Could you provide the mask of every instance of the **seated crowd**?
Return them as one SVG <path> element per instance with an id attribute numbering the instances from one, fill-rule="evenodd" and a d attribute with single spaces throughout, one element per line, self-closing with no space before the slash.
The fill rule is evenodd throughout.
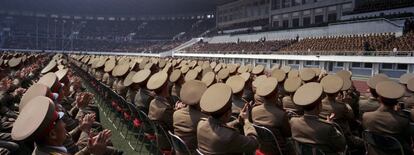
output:
<path id="1" fill-rule="evenodd" d="M 110 139 L 112 134 L 110 130 L 104 129 L 99 122 L 99 112 L 94 101 L 94 94 L 86 91 L 81 78 L 74 73 L 70 64 L 65 56 L 60 54 L 56 55 L 27 53 L 12 53 L 2 52 L 0 59 L 0 68 L 1 72 L 0 77 L 0 101 L 1 105 L 0 154 L 32 154 L 36 155 L 45 154 L 102 154 L 122 154 L 123 152 L 114 148 Z"/>
<path id="2" fill-rule="evenodd" d="M 144 21 L 142 20 L 118 19 L 110 20 L 108 19 L 104 20 L 96 19 L 92 20 L 82 19 L 67 19 L 43 17 L 0 15 L 0 23 L 10 23 L 3 26 L 10 28 L 10 33 L 4 34 L 5 42 L 2 48 L 21 49 L 59 50 L 63 49 L 70 50 L 95 51 L 117 51 L 142 52 L 143 49 L 147 52 L 153 50 L 171 50 L 171 46 L 175 45 L 177 39 L 173 38 L 182 33 L 186 34 L 178 39 L 184 41 L 198 36 L 208 30 L 214 27 L 214 18 L 196 19 L 182 19 L 148 20 Z M 161 52 L 159 51 L 151 51 L 154 52 Z"/>
<path id="3" fill-rule="evenodd" d="M 309 53 L 320 52 L 328 54 L 345 54 L 342 52 L 353 52 L 376 51 L 410 51 L 414 50 L 414 31 L 410 31 L 400 37 L 395 37 L 395 35 L 390 33 L 380 34 L 359 35 L 341 36 L 335 36 L 312 38 L 306 38 L 298 40 L 279 40 L 275 41 L 271 40 L 265 41 L 262 39 L 256 42 L 244 42 L 242 41 L 238 43 L 212 43 L 200 42 L 181 50 L 187 52 L 231 52 L 235 51 L 240 52 L 251 52 L 256 53 L 264 51 L 272 51 L 288 53 Z"/>
<path id="4" fill-rule="evenodd" d="M 333 73 L 317 68 L 306 68 L 299 70 L 286 66 L 275 65 L 270 70 L 261 65 L 254 65 L 227 64 L 220 62 L 205 60 L 191 60 L 179 58 L 161 58 L 118 56 L 81 55 L 70 55 L 70 60 L 103 85 L 119 95 L 135 108 L 127 108 L 120 103 L 112 102 L 107 105 L 120 113 L 124 123 L 131 123 L 138 133 L 143 132 L 148 136 L 155 133 L 156 148 L 165 155 L 174 151 L 178 154 L 240 154 L 245 153 L 266 154 L 311 154 L 318 150 L 323 154 L 338 154 L 342 153 L 359 154 L 367 153 L 372 154 L 413 154 L 412 141 L 413 132 L 411 124 L 414 87 L 414 74 L 408 73 L 401 76 L 398 82 L 391 79 L 385 74 L 379 74 L 367 79 L 370 94 L 360 94 L 353 85 L 351 72 L 344 70 Z M 136 109 L 141 113 L 145 113 L 145 117 L 129 115 Z M 183 141 L 181 148 L 170 143 L 178 144 L 177 137 Z M 151 132 L 146 124 L 146 118 L 151 125 L 155 129 Z M 392 136 L 395 141 L 382 141 Z M 168 133 L 175 135 L 175 140 L 170 137 Z"/>
<path id="5" fill-rule="evenodd" d="M 210 43 L 200 42 L 193 45 L 185 49 L 184 50 L 184 51 L 195 52 L 212 52 L 216 51 L 227 52 L 239 51 L 244 52 L 242 51 L 249 52 L 271 51 L 278 51 L 282 48 L 290 45 L 294 43 L 295 41 L 296 40 L 291 40 L 269 41 L 265 41 L 261 40 L 263 41 L 251 42 L 227 43 Z"/>

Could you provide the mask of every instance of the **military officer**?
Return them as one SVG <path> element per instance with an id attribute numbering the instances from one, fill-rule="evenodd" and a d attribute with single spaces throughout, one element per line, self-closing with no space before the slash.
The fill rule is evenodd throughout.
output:
<path id="1" fill-rule="evenodd" d="M 400 142 L 404 149 L 404 154 L 414 154 L 410 146 L 412 133 L 409 122 L 410 122 L 408 117 L 400 114 L 395 111 L 394 108 L 398 102 L 398 99 L 404 95 L 405 91 L 404 87 L 396 82 L 390 81 L 382 81 L 377 84 L 375 88 L 378 95 L 378 102 L 380 103 L 380 107 L 375 110 L 371 112 L 367 112 L 363 114 L 362 120 L 364 128 L 372 132 L 393 136 Z M 368 154 L 395 154 L 397 150 L 388 150 L 385 148 L 379 148 L 369 145 Z M 398 152 L 399 155 L 402 152 Z"/>
<path id="2" fill-rule="evenodd" d="M 53 101 L 46 97 L 38 96 L 30 101 L 22 110 L 18 118 L 17 118 L 11 133 L 13 140 L 20 141 L 35 140 L 36 146 L 32 154 L 35 155 L 58 154 L 64 155 L 69 154 L 63 144 L 66 138 L 67 133 L 65 129 L 65 123 L 61 120 L 64 114 L 56 111 Z M 75 154 L 81 155 L 91 153 L 98 154 L 104 154 L 106 151 L 106 144 L 110 136 L 110 132 L 106 132 L 105 134 L 101 133 L 95 138 L 91 139 L 91 143 L 86 147 L 80 151 Z"/>
<path id="3" fill-rule="evenodd" d="M 337 153 L 345 150 L 346 145 L 345 138 L 342 133 L 335 128 L 330 119 L 326 120 L 319 119 L 319 113 L 322 107 L 321 101 L 324 96 L 323 92 L 323 88 L 321 84 L 313 82 L 311 82 L 302 86 L 298 89 L 294 95 L 293 100 L 296 105 L 303 107 L 304 111 L 304 115 L 300 117 L 292 118 L 290 121 L 291 126 L 292 138 L 296 141 L 301 143 L 315 145 L 319 147 L 325 154 L 337 154 Z"/>
<path id="4" fill-rule="evenodd" d="M 196 80 L 192 80 L 184 83 L 180 91 L 181 100 L 183 104 L 187 105 L 187 106 L 178 110 L 173 113 L 173 119 L 174 133 L 182 139 L 184 140 L 190 150 L 195 154 L 197 146 L 197 125 L 200 119 L 206 117 L 201 111 L 199 106 L 199 102 L 201 98 L 207 87 L 203 82 Z"/>
<path id="5" fill-rule="evenodd" d="M 279 103 L 277 96 L 278 91 L 277 90 L 278 81 L 275 77 L 270 77 L 263 80 L 259 85 L 256 90 L 256 94 L 264 98 L 264 104 L 256 106 L 252 109 L 252 117 L 253 123 L 259 125 L 264 126 L 270 129 L 277 138 L 278 144 L 281 150 L 280 151 L 284 154 L 288 154 L 287 143 L 287 138 L 291 136 L 289 121 L 287 114 L 283 109 Z M 267 154 L 279 154 L 279 151 L 272 142 L 261 141 L 260 151 Z"/>
<path id="6" fill-rule="evenodd" d="M 371 95 L 368 99 L 362 99 L 359 101 L 359 105 L 360 115 L 361 115 L 365 112 L 375 111 L 380 105 L 377 98 L 379 98 L 375 89 L 377 84 L 380 82 L 389 80 L 388 78 L 380 75 L 376 75 L 368 79 L 367 83 L 369 87 L 369 91 Z"/>
<path id="7" fill-rule="evenodd" d="M 238 116 L 242 108 L 243 108 L 247 101 L 242 98 L 244 88 L 245 84 L 245 79 L 238 75 L 234 75 L 234 76 L 229 77 L 226 82 L 226 84 L 230 86 L 232 89 L 232 94 L 233 92 L 232 99 L 232 114 Z"/>
<path id="8" fill-rule="evenodd" d="M 222 83 L 218 83 L 209 87 L 202 96 L 200 102 L 200 106 L 202 110 L 210 115 L 208 118 L 200 120 L 197 127 L 197 133 L 198 149 L 204 154 L 241 154 L 247 152 L 253 152 L 258 146 L 258 142 L 256 138 L 256 133 L 248 119 L 249 115 L 250 115 L 247 108 L 243 108 L 241 115 L 241 123 L 244 123 L 244 131 L 245 135 L 241 135 L 234 129 L 226 125 L 231 116 L 231 108 L 232 106 L 231 101 L 232 91 L 230 86 Z"/>
<path id="9" fill-rule="evenodd" d="M 283 108 L 288 112 L 289 116 L 294 116 L 301 115 L 303 114 L 303 110 L 298 106 L 293 103 L 293 96 L 297 89 L 301 86 L 302 82 L 300 78 L 298 77 L 288 77 L 284 83 L 284 89 L 287 95 L 282 98 Z"/>
<path id="10" fill-rule="evenodd" d="M 174 103 L 172 103 L 167 81 L 168 77 L 167 73 L 163 71 L 160 71 L 151 76 L 147 84 L 147 89 L 155 91 L 156 95 L 149 105 L 149 111 L 148 116 L 150 120 L 154 121 L 160 125 L 165 131 L 173 131 L 173 121 Z M 161 136 L 163 135 L 158 135 L 159 138 L 157 138 L 161 150 L 170 148 L 169 143 L 167 137 Z"/>
<path id="11" fill-rule="evenodd" d="M 153 100 L 154 96 L 147 88 L 147 81 L 151 74 L 151 71 L 147 69 L 144 69 L 139 71 L 132 77 L 132 81 L 133 83 L 131 87 L 132 89 L 137 91 L 135 96 L 133 102 L 136 106 L 145 112 L 148 113 L 149 107 L 150 102 Z"/>
<path id="12" fill-rule="evenodd" d="M 184 80 L 181 71 L 179 69 L 175 69 L 171 74 L 169 78 L 169 81 L 172 83 L 171 96 L 174 101 L 172 102 L 177 103 L 175 102 L 180 101 L 180 94 L 181 86 L 184 82 Z"/>

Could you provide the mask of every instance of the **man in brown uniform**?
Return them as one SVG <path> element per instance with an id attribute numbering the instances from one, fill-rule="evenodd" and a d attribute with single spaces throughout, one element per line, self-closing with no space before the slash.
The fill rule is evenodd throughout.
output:
<path id="1" fill-rule="evenodd" d="M 343 133 L 347 141 L 348 146 L 360 150 L 364 147 L 362 139 L 358 137 L 352 135 L 351 129 L 349 123 L 353 121 L 354 117 L 354 114 L 351 106 L 344 102 L 337 100 L 338 93 L 342 89 L 344 84 L 344 80 L 340 77 L 336 75 L 329 75 L 322 78 L 321 83 L 324 91 L 327 96 L 322 100 L 322 109 L 319 116 L 326 119 L 328 117 L 332 114 L 334 114 L 333 121 L 339 125 L 344 133 Z"/>
<path id="2" fill-rule="evenodd" d="M 303 110 L 298 106 L 293 103 L 293 96 L 297 89 L 301 86 L 302 82 L 300 78 L 298 77 L 288 77 L 284 83 L 284 89 L 286 93 L 287 96 L 284 96 L 282 99 L 283 107 L 289 114 L 289 116 L 296 116 L 301 115 L 303 114 Z"/>
<path id="3" fill-rule="evenodd" d="M 226 84 L 232 88 L 233 95 L 232 96 L 232 114 L 238 116 L 239 114 L 241 109 L 243 108 L 247 101 L 246 101 L 242 98 L 244 86 L 245 86 L 245 79 L 238 75 L 234 75 L 234 76 L 229 77 L 226 82 Z"/>
<path id="4" fill-rule="evenodd" d="M 45 155 L 52 154 L 65 155 L 69 154 L 67 150 L 63 145 L 66 138 L 67 133 L 65 129 L 65 123 L 61 120 L 64 114 L 56 111 L 53 101 L 46 97 L 38 96 L 30 101 L 22 110 L 19 116 L 16 121 L 12 130 L 12 138 L 17 141 L 34 140 L 36 144 L 36 146 L 32 154 L 35 155 Z M 92 138 L 90 142 L 87 147 L 76 153 L 78 155 L 91 154 L 89 153 L 98 154 L 103 154 L 107 152 L 106 145 L 108 142 L 111 135 L 110 131 L 106 130 L 100 133 L 99 133 L 97 137 Z"/>
<path id="5" fill-rule="evenodd" d="M 133 83 L 131 87 L 135 90 L 137 91 L 135 96 L 133 102 L 136 106 L 145 112 L 148 113 L 150 103 L 153 99 L 154 98 L 151 92 L 147 90 L 146 86 L 147 84 L 148 78 L 150 77 L 151 73 L 151 71 L 147 69 L 144 69 L 139 71 L 132 77 L 132 81 Z"/>
<path id="6" fill-rule="evenodd" d="M 157 95 L 150 103 L 148 116 L 150 120 L 154 121 L 160 125 L 165 131 L 172 131 L 173 129 L 173 120 L 174 104 L 171 99 L 169 90 L 167 82 L 168 76 L 166 72 L 162 71 L 159 72 L 151 76 L 147 84 L 148 89 L 155 91 Z M 167 137 L 165 137 L 161 135 L 157 135 L 159 138 L 156 139 L 158 140 L 161 150 L 168 149 L 170 148 Z"/>
<path id="7" fill-rule="evenodd" d="M 180 101 L 180 90 L 182 86 L 183 82 L 184 84 L 184 79 L 180 70 L 179 69 L 175 69 L 171 74 L 169 78 L 170 83 L 171 81 L 172 87 L 171 92 L 171 96 L 175 104 L 178 101 Z"/>
<path id="8" fill-rule="evenodd" d="M 178 136 L 184 140 L 190 150 L 195 153 L 197 146 L 197 124 L 201 118 L 206 117 L 201 111 L 199 106 L 199 102 L 203 93 L 204 93 L 207 87 L 203 82 L 196 80 L 192 80 L 183 84 L 183 85 L 180 91 L 180 95 L 183 103 L 188 106 L 174 112 L 173 117 L 174 133 Z"/>
<path id="9" fill-rule="evenodd" d="M 326 154 L 336 154 L 339 152 L 344 151 L 346 145 L 344 136 L 336 129 L 329 119 L 327 121 L 319 119 L 319 113 L 321 109 L 321 100 L 323 97 L 323 89 L 321 84 L 313 82 L 310 82 L 300 87 L 296 92 L 293 99 L 294 103 L 298 105 L 303 107 L 304 111 L 304 116 L 293 118 L 290 121 L 292 134 L 292 138 L 296 141 L 301 143 L 315 145 Z"/>
<path id="10" fill-rule="evenodd" d="M 286 138 L 291 137 L 290 125 L 288 119 L 287 113 L 283 110 L 279 103 L 277 96 L 277 86 L 278 82 L 276 78 L 270 77 L 262 81 L 257 88 L 256 94 L 264 98 L 264 104 L 257 106 L 252 109 L 252 115 L 253 123 L 269 128 L 273 133 L 276 137 L 280 148 L 283 154 L 288 154 L 287 144 L 286 142 Z M 260 148 L 261 152 L 268 154 L 279 154 L 278 148 L 274 146 L 274 143 L 270 142 L 262 141 Z"/>
<path id="11" fill-rule="evenodd" d="M 359 105 L 360 115 L 361 115 L 365 112 L 375 111 L 380 105 L 377 98 L 378 98 L 378 96 L 375 88 L 378 83 L 384 81 L 389 80 L 388 78 L 384 76 L 379 74 L 380 75 L 376 75 L 368 79 L 367 84 L 369 87 L 369 89 L 371 96 L 368 97 L 368 99 L 362 99 L 359 101 Z"/>
<path id="12" fill-rule="evenodd" d="M 236 132 L 236 130 L 226 125 L 226 122 L 228 122 L 231 116 L 231 94 L 232 96 L 231 88 L 227 85 L 222 83 L 218 83 L 209 87 L 204 93 L 200 101 L 200 106 L 202 110 L 211 115 L 205 119 L 201 119 L 197 127 L 197 134 L 198 148 L 202 153 L 207 155 L 214 154 L 241 154 L 246 152 L 251 153 L 258 147 L 258 143 L 256 139 L 256 133 L 250 122 L 248 121 L 249 113 L 247 108 L 243 108 L 243 111 L 241 113 L 242 122 L 244 122 L 244 130 L 245 136 L 240 134 Z"/>
<path id="13" fill-rule="evenodd" d="M 414 154 L 410 146 L 412 133 L 412 129 L 410 128 L 409 119 L 408 117 L 397 113 L 394 109 L 395 105 L 398 103 L 398 99 L 404 95 L 405 90 L 403 86 L 395 82 L 391 81 L 384 81 L 376 84 L 376 91 L 379 95 L 379 99 L 380 107 L 376 110 L 372 112 L 367 112 L 363 115 L 362 119 L 364 128 L 372 132 L 393 136 L 400 142 L 404 149 L 404 154 Z M 375 148 L 369 145 L 368 152 L 370 154 L 393 154 L 397 153 L 400 154 L 399 150 L 387 150 L 383 148 Z"/>

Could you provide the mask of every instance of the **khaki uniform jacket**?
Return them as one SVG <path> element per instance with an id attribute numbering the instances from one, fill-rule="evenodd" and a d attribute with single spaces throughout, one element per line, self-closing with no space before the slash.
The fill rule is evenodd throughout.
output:
<path id="1" fill-rule="evenodd" d="M 252 116 L 253 122 L 254 124 L 264 126 L 271 130 L 276 137 L 277 140 L 282 151 L 282 152 L 286 152 L 287 149 L 286 138 L 291 137 L 291 133 L 290 126 L 287 114 L 286 112 L 276 105 L 278 103 L 271 103 L 265 100 L 265 104 L 258 106 L 254 107 L 252 110 Z M 273 146 L 272 142 L 261 142 L 261 145 L 260 150 L 265 153 L 268 154 L 278 154 L 279 152 L 275 146 Z"/>
<path id="2" fill-rule="evenodd" d="M 207 155 L 215 154 L 216 155 L 220 154 L 224 155 L 235 154 L 241 154 L 245 152 L 254 152 L 259 145 L 257 140 L 255 136 L 257 135 L 252 125 L 246 120 L 244 127 L 244 131 L 246 136 L 238 134 L 235 129 L 228 127 L 222 123 L 218 120 L 210 117 L 206 119 L 201 119 L 197 127 L 197 133 L 198 149 L 203 153 Z"/>
<path id="3" fill-rule="evenodd" d="M 414 107 L 414 94 L 413 96 L 407 97 L 405 97 L 403 101 L 405 106 L 405 108 L 413 109 Z"/>
<path id="4" fill-rule="evenodd" d="M 173 128 L 173 115 L 174 111 L 173 106 L 169 101 L 168 99 L 160 96 L 156 96 L 150 103 L 149 113 L 148 116 L 150 120 L 156 121 L 162 124 L 168 130 L 172 130 Z"/>
<path id="5" fill-rule="evenodd" d="M 286 96 L 282 98 L 282 100 L 283 108 L 289 111 L 292 111 L 296 113 L 303 113 L 303 112 L 300 107 L 299 107 L 294 104 L 291 96 Z"/>
<path id="6" fill-rule="evenodd" d="M 319 115 L 323 118 L 324 118 L 328 117 L 331 113 L 335 113 L 335 119 L 344 120 L 350 120 L 354 118 L 353 112 L 351 107 L 348 104 L 340 102 L 341 101 L 331 100 L 326 97 L 322 101 L 322 109 Z"/>
<path id="7" fill-rule="evenodd" d="M 407 154 L 408 152 L 413 153 L 408 141 L 412 140 L 410 139 L 412 134 L 410 129 L 409 118 L 405 116 L 399 114 L 395 111 L 393 109 L 389 109 L 384 107 L 379 107 L 376 111 L 368 112 L 363 115 L 362 122 L 364 128 L 370 131 L 381 134 L 392 135 L 399 140 Z M 390 152 L 386 153 L 376 149 L 369 147 L 369 154 L 390 154 Z"/>
<path id="8" fill-rule="evenodd" d="M 70 155 L 70 154 L 58 149 L 53 148 L 49 147 L 41 146 L 36 146 L 33 152 L 32 151 L 32 155 Z M 87 155 L 91 154 L 87 152 L 86 149 L 84 149 L 80 151 L 75 154 L 76 155 Z"/>
<path id="9" fill-rule="evenodd" d="M 305 116 L 292 118 L 290 121 L 291 126 L 292 138 L 297 141 L 302 143 L 309 144 L 317 145 L 327 154 L 335 154 L 344 150 L 346 145 L 345 141 L 345 137 L 334 127 L 334 125 L 324 120 L 319 119 L 319 117 L 315 115 L 311 115 L 305 114 Z"/>
<path id="10" fill-rule="evenodd" d="M 360 99 L 359 104 L 360 115 L 363 115 L 363 113 L 368 112 L 374 111 L 379 108 L 380 105 L 377 99 L 373 97 L 371 97 L 367 99 Z"/>
<path id="11" fill-rule="evenodd" d="M 123 85 L 123 81 L 125 80 L 118 80 L 116 88 L 116 92 L 121 96 L 125 98 L 126 96 L 127 90 L 125 86 Z"/>
<path id="12" fill-rule="evenodd" d="M 145 109 L 145 111 L 148 111 L 150 103 L 154 98 L 154 97 L 149 94 L 151 94 L 148 90 L 141 88 L 137 91 L 137 92 L 134 98 L 134 104 L 138 106 L 140 108 Z"/>
<path id="13" fill-rule="evenodd" d="M 152 100 L 150 104 L 148 116 L 150 120 L 154 121 L 162 126 L 166 133 L 168 132 L 166 131 L 173 131 L 173 114 L 174 110 L 172 105 L 167 98 L 161 97 L 162 96 L 157 96 Z M 157 139 L 161 149 L 166 149 L 170 148 L 170 145 L 166 135 L 157 135 Z"/>
<path id="14" fill-rule="evenodd" d="M 130 87 L 129 87 L 126 94 L 126 98 L 125 98 L 127 102 L 132 103 L 134 104 L 134 100 L 137 93 L 137 90 L 135 90 Z"/>
<path id="15" fill-rule="evenodd" d="M 193 108 L 193 107 L 188 106 L 186 107 L 178 110 L 174 112 L 173 117 L 174 134 L 180 137 L 187 145 L 190 150 L 195 150 L 197 147 L 197 125 L 201 118 L 205 118 L 208 117 L 204 114 L 200 112 L 202 111 Z"/>

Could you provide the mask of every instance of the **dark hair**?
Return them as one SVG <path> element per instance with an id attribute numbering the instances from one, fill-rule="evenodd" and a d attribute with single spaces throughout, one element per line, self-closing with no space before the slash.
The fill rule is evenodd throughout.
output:
<path id="1" fill-rule="evenodd" d="M 398 104 L 399 101 L 396 99 L 390 99 L 382 97 L 379 97 L 379 99 L 381 102 L 382 103 L 387 106 L 396 106 L 394 105 Z"/>
<path id="2" fill-rule="evenodd" d="M 370 87 L 370 92 L 372 95 L 372 97 L 378 98 L 379 97 L 375 89 L 371 89 Z"/>

